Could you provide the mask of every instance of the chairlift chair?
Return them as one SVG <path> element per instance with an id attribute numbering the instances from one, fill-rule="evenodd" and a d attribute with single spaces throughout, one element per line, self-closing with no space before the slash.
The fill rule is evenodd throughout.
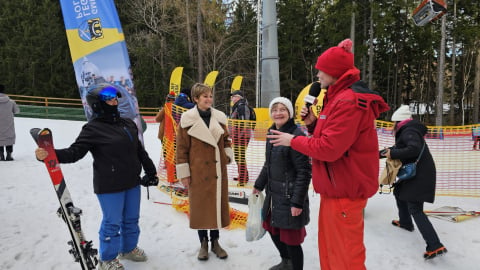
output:
<path id="1" fill-rule="evenodd" d="M 446 3 L 442 0 L 423 0 L 421 4 L 415 9 L 413 13 L 413 17 L 414 23 L 418 26 L 423 26 L 430 22 L 438 19 L 446 13 L 447 7 Z"/>

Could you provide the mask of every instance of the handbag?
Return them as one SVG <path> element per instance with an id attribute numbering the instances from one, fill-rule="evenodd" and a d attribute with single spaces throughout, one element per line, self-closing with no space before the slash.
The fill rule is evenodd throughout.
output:
<path id="1" fill-rule="evenodd" d="M 264 202 L 264 196 L 261 192 L 257 194 L 252 194 L 248 199 L 248 205 L 249 209 L 246 226 L 246 241 L 255 241 L 260 239 L 264 236 L 266 232 L 263 226 L 262 217 L 261 215 Z"/>
<path id="2" fill-rule="evenodd" d="M 401 166 L 399 170 L 396 178 L 395 185 L 407 180 L 408 180 L 416 176 L 416 166 L 420 159 L 424 151 L 426 143 L 424 141 L 424 144 L 420 153 L 416 161 L 412 163 L 408 163 Z"/>
<path id="3" fill-rule="evenodd" d="M 379 184 L 381 188 L 384 185 L 389 185 L 391 186 L 396 181 L 396 177 L 400 168 L 401 168 L 402 164 L 400 160 L 387 158 L 385 164 L 385 166 L 379 179 Z"/>

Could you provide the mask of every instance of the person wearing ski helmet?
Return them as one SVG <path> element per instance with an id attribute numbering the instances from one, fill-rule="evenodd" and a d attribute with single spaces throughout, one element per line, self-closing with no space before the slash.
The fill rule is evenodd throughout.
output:
<path id="1" fill-rule="evenodd" d="M 121 98 L 122 96 L 116 87 L 110 84 L 106 83 L 102 83 L 97 85 L 96 85 L 89 90 L 86 96 L 87 102 L 94 114 L 93 116 L 94 118 L 98 117 L 105 118 L 112 118 L 111 120 L 115 120 L 113 118 L 117 118 L 121 115 L 118 110 L 118 98 Z"/>
<path id="2" fill-rule="evenodd" d="M 131 119 L 120 117 L 117 106 L 119 93 L 115 87 L 109 84 L 99 84 L 89 90 L 86 97 L 88 103 L 94 113 L 95 117 L 84 126 L 73 144 L 63 149 L 54 149 L 60 163 L 74 163 L 90 152 L 93 158 L 93 184 L 103 215 L 99 232 L 99 248 L 100 262 L 99 269 L 125 269 L 118 259 L 126 259 L 134 261 L 146 261 L 147 257 L 144 251 L 137 246 L 140 232 L 139 225 L 140 198 L 141 194 L 140 185 L 147 186 L 157 185 L 156 168 L 138 137 L 138 127 Z M 35 152 L 37 159 L 42 160 L 46 158 L 48 154 L 44 148 L 37 148 Z M 146 175 L 141 179 L 140 175 L 143 167 Z"/>
<path id="3" fill-rule="evenodd" d="M 183 88 L 180 93 L 176 98 L 174 102 L 175 105 L 188 109 L 190 109 L 194 107 L 195 106 L 191 99 L 190 94 L 191 96 L 191 89 L 189 88 Z"/>

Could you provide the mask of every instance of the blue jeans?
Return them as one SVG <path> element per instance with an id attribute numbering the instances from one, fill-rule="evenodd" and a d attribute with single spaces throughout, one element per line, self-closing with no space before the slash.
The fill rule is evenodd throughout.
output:
<path id="1" fill-rule="evenodd" d="M 105 261 L 111 260 L 116 258 L 119 252 L 126 253 L 131 251 L 137 246 L 140 232 L 138 224 L 139 220 L 140 202 L 141 193 L 139 185 L 135 187 L 125 191 L 114 193 L 97 194 L 98 199 L 103 213 L 103 217 L 99 232 L 99 248 L 100 260 Z"/>

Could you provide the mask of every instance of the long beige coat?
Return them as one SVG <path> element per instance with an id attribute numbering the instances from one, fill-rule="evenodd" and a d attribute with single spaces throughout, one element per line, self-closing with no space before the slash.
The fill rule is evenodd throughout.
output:
<path id="1" fill-rule="evenodd" d="M 190 217 L 190 228 L 195 229 L 216 229 L 225 227 L 229 225 L 230 221 L 228 197 L 228 184 L 227 169 L 226 165 L 233 160 L 233 153 L 227 127 L 227 116 L 222 112 L 212 108 L 212 113 L 209 126 L 208 128 L 200 116 L 196 107 L 183 113 L 181 117 L 176 139 L 177 144 L 176 159 L 177 178 L 181 179 L 190 176 L 191 179 L 189 193 Z"/>

